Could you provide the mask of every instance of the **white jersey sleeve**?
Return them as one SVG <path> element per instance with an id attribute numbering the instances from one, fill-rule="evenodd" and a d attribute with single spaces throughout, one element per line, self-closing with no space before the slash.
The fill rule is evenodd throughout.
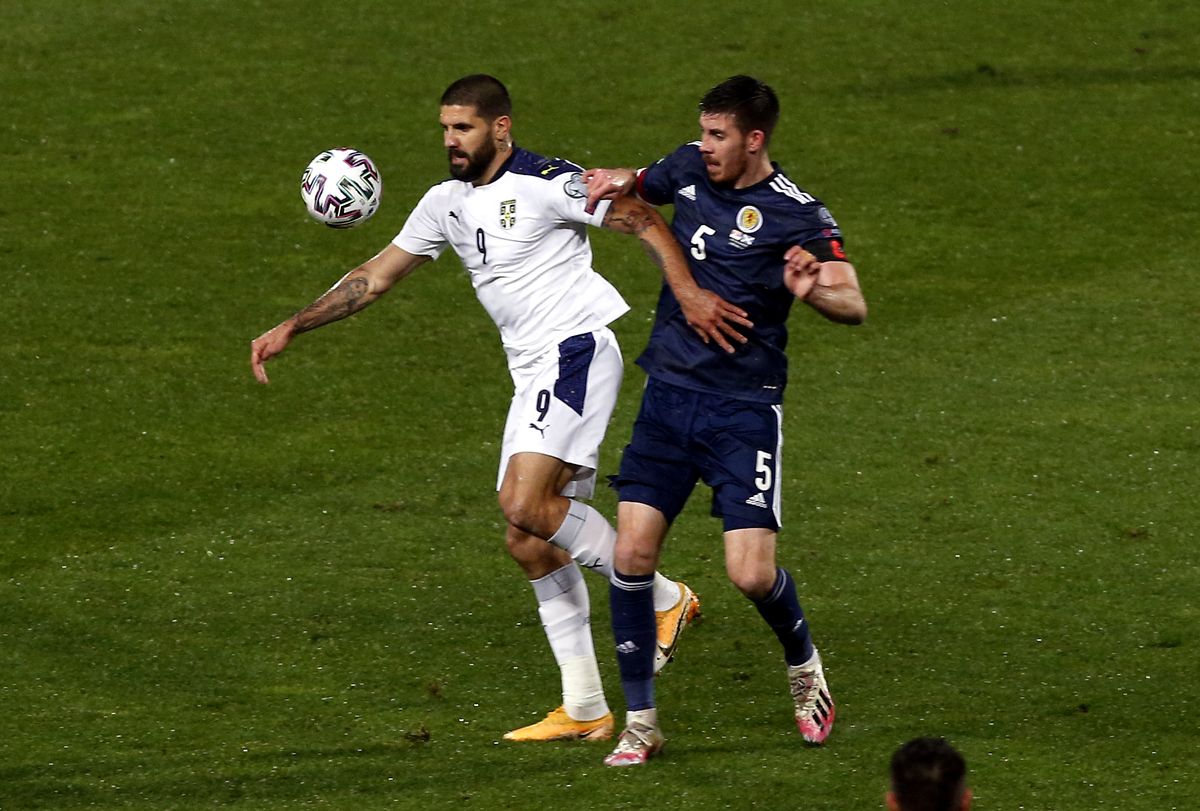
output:
<path id="1" fill-rule="evenodd" d="M 590 215 L 585 209 L 587 200 L 587 187 L 582 179 L 581 172 L 576 171 L 561 175 L 551 181 L 553 190 L 545 197 L 547 208 L 559 222 L 575 222 L 598 227 L 602 226 L 604 219 L 611 204 L 611 200 L 602 200 Z"/>
<path id="2" fill-rule="evenodd" d="M 411 254 L 431 257 L 435 261 L 449 244 L 444 223 L 442 221 L 446 208 L 440 199 L 444 194 L 443 186 L 439 185 L 429 189 L 410 214 L 399 234 L 393 240 L 393 244 Z"/>

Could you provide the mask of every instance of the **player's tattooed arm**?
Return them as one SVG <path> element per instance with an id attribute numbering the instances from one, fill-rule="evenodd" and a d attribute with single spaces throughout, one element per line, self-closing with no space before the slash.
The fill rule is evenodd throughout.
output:
<path id="1" fill-rule="evenodd" d="M 745 311 L 732 305 L 714 293 L 697 285 L 678 242 L 659 213 L 641 201 L 625 196 L 614 200 L 605 215 L 603 225 L 613 230 L 636 235 L 651 259 L 662 271 L 666 282 L 679 302 L 687 323 L 706 344 L 710 339 L 727 352 L 735 351 L 731 341 L 744 344 L 747 340 L 738 327 L 753 327 Z"/>
<path id="2" fill-rule="evenodd" d="M 393 245 L 389 245 L 384 251 L 348 273 L 326 293 L 293 317 L 294 326 L 293 333 L 298 334 L 349 316 L 363 309 L 383 295 L 398 281 L 429 258 L 425 256 L 410 254 Z"/>
<path id="3" fill-rule="evenodd" d="M 411 254 L 393 245 L 389 246 L 367 262 L 351 271 L 328 291 L 307 307 L 254 340 L 251 349 L 251 367 L 257 380 L 265 384 L 269 382 L 265 367 L 266 361 L 283 352 L 295 335 L 344 318 L 364 308 L 385 293 L 399 280 L 430 258 Z"/>
<path id="4" fill-rule="evenodd" d="M 314 302 L 294 316 L 293 334 L 298 334 L 349 316 L 367 306 L 375 297 L 370 296 L 370 280 L 361 274 L 361 269 L 356 269 Z"/>
<path id="5" fill-rule="evenodd" d="M 643 203 L 626 197 L 615 200 L 606 213 L 601 226 L 623 233 L 636 235 L 641 239 L 647 231 L 661 224 L 665 228 L 665 222 L 656 211 Z"/>

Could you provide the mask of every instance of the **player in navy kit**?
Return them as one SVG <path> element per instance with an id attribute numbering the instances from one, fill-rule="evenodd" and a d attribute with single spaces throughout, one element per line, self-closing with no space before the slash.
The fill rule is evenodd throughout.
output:
<path id="1" fill-rule="evenodd" d="M 858 325 L 867 313 L 854 267 L 846 260 L 839 226 L 821 202 L 795 185 L 769 157 L 767 147 L 780 110 L 770 87 L 750 77 L 736 76 L 709 90 L 700 103 L 701 137 L 641 171 L 593 169 L 585 173 L 591 203 L 633 192 L 654 205 L 674 204 L 672 231 L 684 249 L 696 283 L 744 310 L 752 323 L 733 354 L 695 339 L 671 290 L 663 287 L 649 344 L 638 361 L 649 376 L 640 412 L 614 482 L 620 497 L 614 579 L 610 589 L 614 635 L 627 707 L 626 728 L 606 765 L 621 766 L 643 763 L 662 748 L 653 688 L 654 614 L 649 590 L 665 535 L 699 479 L 713 488 L 713 514 L 723 519 L 726 568 L 731 581 L 751 600 L 783 645 L 798 729 L 808 743 L 823 744 L 834 722 L 834 705 L 790 574 L 774 560 L 780 522 L 779 453 L 781 444 L 782 398 L 787 378 L 786 321 L 794 301 L 802 300 L 833 321 Z"/>

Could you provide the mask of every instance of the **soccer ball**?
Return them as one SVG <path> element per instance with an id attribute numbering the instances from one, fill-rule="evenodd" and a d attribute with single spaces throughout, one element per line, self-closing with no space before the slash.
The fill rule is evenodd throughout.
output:
<path id="1" fill-rule="evenodd" d="M 310 215 L 320 222 L 332 228 L 350 228 L 370 218 L 379 207 L 382 193 L 382 179 L 373 161 L 363 153 L 349 148 L 335 148 L 321 153 L 312 160 L 302 175 L 301 194 Z"/>

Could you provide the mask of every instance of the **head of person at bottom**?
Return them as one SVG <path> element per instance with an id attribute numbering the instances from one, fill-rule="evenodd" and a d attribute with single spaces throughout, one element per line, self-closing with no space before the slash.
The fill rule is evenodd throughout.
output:
<path id="1" fill-rule="evenodd" d="M 924 737 L 908 741 L 895 751 L 890 763 L 891 785 L 886 795 L 886 803 L 889 811 L 968 811 L 971 801 L 971 792 L 966 783 L 966 763 L 961 754 L 943 738 Z"/>

